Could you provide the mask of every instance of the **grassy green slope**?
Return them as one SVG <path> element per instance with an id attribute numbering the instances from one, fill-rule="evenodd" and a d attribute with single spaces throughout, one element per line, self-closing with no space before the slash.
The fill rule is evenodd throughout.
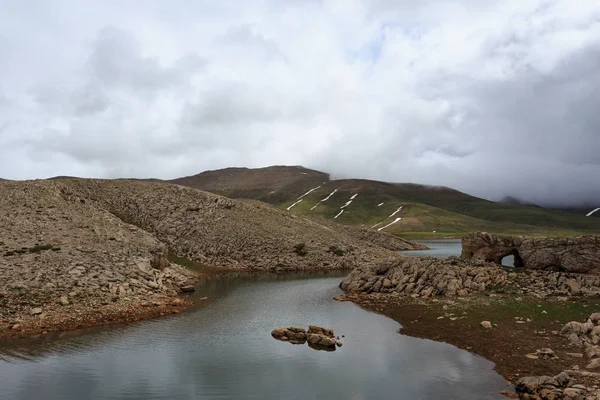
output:
<path id="1" fill-rule="evenodd" d="M 517 206 L 495 203 L 480 199 L 446 188 L 429 188 L 418 185 L 401 185 L 359 180 L 348 180 L 344 181 L 331 181 L 303 198 L 303 201 L 292 208 L 293 212 L 332 219 L 339 213 L 341 208 L 353 194 L 359 194 L 335 221 L 344 224 L 371 227 L 377 224 L 375 230 L 392 222 L 397 217 L 402 217 L 401 221 L 384 229 L 386 232 L 409 238 L 428 237 L 458 237 L 469 231 L 482 230 L 496 233 L 538 235 L 577 235 L 594 229 L 595 221 L 575 214 L 544 210 L 535 207 Z M 312 207 L 336 188 L 339 190 L 330 199 L 311 210 Z M 293 199 L 279 204 L 282 208 L 287 208 L 297 200 Z M 396 216 L 388 217 L 400 206 L 404 207 Z"/>
<path id="2" fill-rule="evenodd" d="M 336 221 L 344 224 L 370 227 L 380 222 L 392 223 L 393 219 L 385 221 L 388 216 L 402 204 L 405 208 L 396 216 L 403 217 L 402 221 L 386 229 L 387 232 L 405 236 L 458 236 L 468 231 L 483 230 L 499 233 L 516 234 L 575 235 L 585 233 L 600 233 L 600 218 L 585 217 L 582 213 L 544 209 L 539 207 L 492 202 L 445 187 L 434 187 L 415 184 L 399 184 L 357 179 L 339 180 L 329 180 L 329 174 L 297 166 L 274 166 L 263 168 L 232 168 L 206 172 L 193 176 L 177 179 L 171 182 L 205 190 L 235 198 L 246 198 L 263 201 L 286 209 L 311 188 L 321 187 L 308 195 L 291 210 L 312 216 L 332 219 L 339 211 L 341 206 L 355 193 L 359 195 Z M 338 187 L 338 192 L 327 201 L 311 212 L 310 208 Z M 386 202 L 382 207 L 376 207 L 380 202 Z"/>
<path id="3" fill-rule="evenodd" d="M 600 231 L 600 222 L 577 214 L 545 209 L 533 206 L 513 205 L 493 202 L 478 198 L 447 188 L 429 188 L 418 185 L 405 185 L 398 185 L 397 192 L 407 199 L 447 210 L 452 212 L 470 216 L 483 220 L 531 225 L 538 225 L 556 228 L 579 230 L 595 229 Z"/>

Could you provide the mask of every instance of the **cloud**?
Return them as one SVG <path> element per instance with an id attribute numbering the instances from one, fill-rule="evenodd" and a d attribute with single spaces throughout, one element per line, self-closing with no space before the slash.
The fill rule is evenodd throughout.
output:
<path id="1" fill-rule="evenodd" d="M 91 11 L 71 0 L 59 0 L 50 8 L 41 5 L 43 18 L 29 13 L 27 2 L 12 7 L 0 6 L 0 50 L 8 61 L 0 66 L 0 176 L 18 179 L 63 175 L 115 177 L 122 176 L 170 178 L 222 167 L 295 164 L 326 170 L 337 177 L 356 177 L 451 186 L 482 197 L 498 199 L 508 195 L 545 204 L 597 203 L 600 199 L 600 152 L 600 118 L 596 110 L 600 94 L 600 5 L 589 1 L 574 7 L 568 0 L 539 0 L 492 2 L 465 0 L 450 3 L 437 0 L 418 2 L 384 0 L 267 1 L 257 4 L 226 2 L 210 5 L 199 2 L 166 6 L 158 1 L 123 6 L 111 1 L 96 4 Z M 25 26 L 36 26 L 36 36 Z"/>

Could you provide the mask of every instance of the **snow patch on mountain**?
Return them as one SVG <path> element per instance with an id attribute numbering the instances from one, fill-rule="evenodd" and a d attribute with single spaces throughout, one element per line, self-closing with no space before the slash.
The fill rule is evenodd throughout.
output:
<path id="1" fill-rule="evenodd" d="M 287 208 L 288 211 L 296 205 L 303 201 L 302 199 L 297 201 Z"/>
<path id="2" fill-rule="evenodd" d="M 587 214 L 586 215 L 587 217 L 591 216 L 595 213 L 599 211 L 600 211 L 600 208 L 597 208 L 593 210 Z"/>
<path id="3" fill-rule="evenodd" d="M 327 197 L 321 200 L 321 202 L 325 202 L 326 201 L 339 190 L 337 189 L 334 190 L 334 191 L 330 193 Z"/>
<path id="4" fill-rule="evenodd" d="M 400 206 L 397 210 L 392 213 L 388 218 L 391 218 L 392 217 L 402 210 L 403 206 Z"/>
<path id="5" fill-rule="evenodd" d="M 396 218 L 394 221 L 387 225 L 378 229 L 378 231 L 380 231 L 400 221 L 403 218 Z"/>
<path id="6" fill-rule="evenodd" d="M 309 194 L 314 191 L 320 188 L 322 186 L 318 186 L 318 187 L 311 189 L 307 192 L 298 198 L 299 199 L 301 199 Z"/>

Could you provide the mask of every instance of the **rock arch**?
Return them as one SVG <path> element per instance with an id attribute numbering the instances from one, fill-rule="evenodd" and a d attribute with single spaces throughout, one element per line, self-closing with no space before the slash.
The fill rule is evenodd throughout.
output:
<path id="1" fill-rule="evenodd" d="M 483 232 L 466 234 L 462 239 L 462 249 L 461 258 L 466 259 L 471 259 L 501 264 L 503 258 L 508 255 L 515 255 L 515 266 L 528 269 L 553 270 L 600 275 L 600 236 L 582 236 L 570 238 L 532 238 L 491 234 Z"/>

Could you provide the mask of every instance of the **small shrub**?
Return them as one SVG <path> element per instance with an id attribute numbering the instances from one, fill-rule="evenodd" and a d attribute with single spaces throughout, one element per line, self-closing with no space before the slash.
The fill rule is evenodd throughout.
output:
<path id="1" fill-rule="evenodd" d="M 305 243 L 299 243 L 294 246 L 294 251 L 297 255 L 301 256 L 305 256 L 307 255 L 307 251 L 305 247 Z"/>
<path id="2" fill-rule="evenodd" d="M 341 249 L 336 246 L 330 246 L 328 252 L 335 254 L 337 256 L 343 256 L 345 253 L 345 251 Z"/>
<path id="3" fill-rule="evenodd" d="M 29 248 L 29 253 L 38 253 L 44 250 L 50 250 L 54 247 L 52 245 L 48 244 L 46 245 L 41 245 L 43 246 L 38 245 L 31 248 Z"/>

